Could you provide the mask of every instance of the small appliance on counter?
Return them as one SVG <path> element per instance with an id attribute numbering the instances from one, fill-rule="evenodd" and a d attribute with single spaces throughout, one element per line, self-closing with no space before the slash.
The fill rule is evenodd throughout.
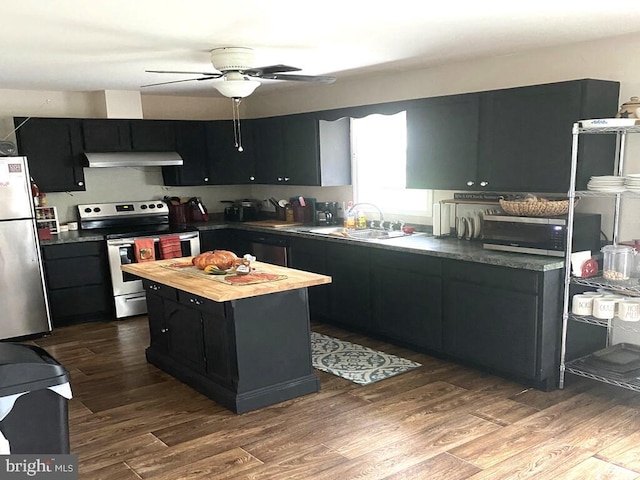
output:
<path id="1" fill-rule="evenodd" d="M 224 208 L 224 217 L 225 221 L 243 222 L 248 221 L 255 221 L 259 219 L 262 204 L 260 200 L 250 199 L 243 199 L 234 201 L 226 200 L 221 202 L 230 205 Z"/>
<path id="2" fill-rule="evenodd" d="M 489 215 L 484 217 L 483 228 L 484 249 L 562 257 L 566 248 L 567 216 L 543 217 L 531 217 L 508 215 Z M 580 251 L 589 250 L 593 252 L 600 252 L 601 215 L 595 214 L 580 214 L 576 213 L 574 219 L 572 251 Z"/>
<path id="3" fill-rule="evenodd" d="M 315 225 L 336 225 L 338 222 L 338 202 L 316 202 Z"/>

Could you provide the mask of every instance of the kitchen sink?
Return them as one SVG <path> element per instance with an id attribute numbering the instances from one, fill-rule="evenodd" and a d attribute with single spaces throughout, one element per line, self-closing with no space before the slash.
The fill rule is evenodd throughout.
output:
<path id="1" fill-rule="evenodd" d="M 327 235 L 341 238 L 365 240 L 381 240 L 402 237 L 408 235 L 400 231 L 391 231 L 379 229 L 373 229 L 351 230 L 340 227 L 321 227 L 317 228 L 313 228 L 305 231 L 309 233 L 321 235 Z"/>

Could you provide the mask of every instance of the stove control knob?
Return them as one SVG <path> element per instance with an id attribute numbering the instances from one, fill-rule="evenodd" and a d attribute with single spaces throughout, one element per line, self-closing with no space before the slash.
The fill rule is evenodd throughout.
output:
<path id="1" fill-rule="evenodd" d="M 92 209 L 88 207 L 84 209 L 84 210 L 85 213 L 89 213 L 93 210 Z"/>
<path id="2" fill-rule="evenodd" d="M 143 210 L 147 208 L 147 205 L 143 204 L 139 207 Z"/>
<path id="3" fill-rule="evenodd" d="M 100 207 L 94 207 L 93 210 L 93 212 L 98 213 L 102 210 L 101 209 Z"/>
<path id="4" fill-rule="evenodd" d="M 155 205 L 157 206 L 156 207 L 160 209 L 162 209 L 164 205 L 165 204 L 159 203 Z"/>
<path id="5" fill-rule="evenodd" d="M 152 204 L 148 205 L 148 208 L 153 209 L 155 209 L 155 204 Z"/>

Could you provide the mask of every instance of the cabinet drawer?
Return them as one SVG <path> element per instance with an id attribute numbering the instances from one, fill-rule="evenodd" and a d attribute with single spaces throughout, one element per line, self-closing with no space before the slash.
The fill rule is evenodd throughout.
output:
<path id="1" fill-rule="evenodd" d="M 216 302 L 197 295 L 179 290 L 178 292 L 178 302 L 182 305 L 187 306 L 220 318 L 225 318 L 225 312 L 224 303 Z"/>
<path id="2" fill-rule="evenodd" d="M 458 279 L 470 283 L 476 283 L 488 288 L 505 289 L 505 290 L 528 293 L 538 293 L 540 287 L 539 284 L 540 279 L 538 274 L 532 271 L 513 268 L 459 261 L 445 262 L 444 271 L 445 278 Z"/>
<path id="3" fill-rule="evenodd" d="M 90 256 L 98 256 L 102 254 L 104 247 L 103 242 L 95 242 L 81 242 L 57 245 L 46 245 L 42 247 L 43 256 L 45 260 L 50 260 L 64 258 L 68 258 Z"/>
<path id="4" fill-rule="evenodd" d="M 96 316 L 101 313 L 107 314 L 112 310 L 111 301 L 104 285 L 94 285 L 81 287 L 55 290 L 49 291 L 49 298 L 52 316 L 54 325 L 59 325 L 59 317 Z"/>
<path id="5" fill-rule="evenodd" d="M 54 260 L 48 260 L 45 265 L 47 284 L 49 289 L 55 289 L 87 285 L 108 284 L 107 272 L 103 267 L 102 261 L 100 257 L 92 256 L 87 257 L 65 258 Z"/>
<path id="6" fill-rule="evenodd" d="M 177 290 L 171 287 L 161 284 L 145 279 L 142 280 L 144 290 L 151 292 L 157 295 L 170 300 L 177 301 Z"/>

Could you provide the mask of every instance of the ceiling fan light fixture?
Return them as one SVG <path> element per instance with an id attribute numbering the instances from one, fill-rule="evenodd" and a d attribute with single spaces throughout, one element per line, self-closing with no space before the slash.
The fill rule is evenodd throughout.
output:
<path id="1" fill-rule="evenodd" d="M 215 82 L 214 87 L 218 92 L 227 97 L 232 98 L 243 98 L 252 94 L 261 83 L 259 81 L 251 80 L 236 80 L 230 81 L 226 80 L 221 82 Z"/>

